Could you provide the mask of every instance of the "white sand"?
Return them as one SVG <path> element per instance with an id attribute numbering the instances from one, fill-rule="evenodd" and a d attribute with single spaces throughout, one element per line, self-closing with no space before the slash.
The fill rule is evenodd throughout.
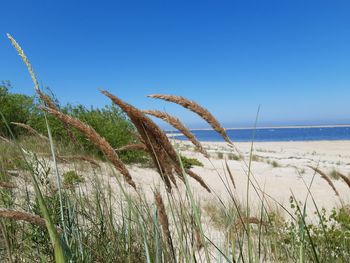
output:
<path id="1" fill-rule="evenodd" d="M 306 185 L 310 185 L 312 180 L 311 192 L 319 208 L 323 207 L 329 210 L 334 207 L 338 207 L 341 203 L 349 204 L 350 198 L 350 189 L 341 179 L 332 181 L 341 196 L 337 197 L 326 181 L 307 166 L 315 166 L 329 175 L 334 169 L 348 176 L 350 172 L 350 141 L 316 141 L 314 142 L 262 142 L 254 143 L 253 153 L 258 159 L 251 162 L 251 179 L 254 185 L 258 189 L 259 197 L 250 184 L 249 197 L 251 204 L 255 204 L 256 209 L 261 204 L 262 190 L 266 193 L 266 199 L 272 208 L 279 208 L 275 200 L 289 208 L 289 199 L 292 194 L 304 204 L 308 191 Z M 196 158 L 203 163 L 205 167 L 194 167 L 193 171 L 200 175 L 213 190 L 215 194 L 208 194 L 199 184 L 191 179 L 191 184 L 198 199 L 205 200 L 214 200 L 217 193 L 221 198 L 228 200 L 229 195 L 226 188 L 228 176 L 223 159 L 218 158 L 218 152 L 223 153 L 225 159 L 231 153 L 238 154 L 225 143 L 209 142 L 202 143 L 212 156 L 209 160 L 193 150 L 193 146 L 188 142 L 172 140 L 183 155 Z M 234 143 L 237 149 L 244 156 L 244 160 L 228 160 L 228 164 L 233 175 L 236 186 L 236 189 L 231 188 L 236 197 L 242 202 L 246 202 L 247 184 L 247 175 L 251 143 Z M 146 190 L 150 187 L 163 187 L 155 170 L 136 167 L 130 167 L 132 175 L 139 186 Z M 308 211 L 315 211 L 312 200 L 308 197 Z M 273 167 L 272 161 L 277 161 L 278 167 Z"/>
<path id="2" fill-rule="evenodd" d="M 249 197 L 251 209 L 259 214 L 259 208 L 263 194 L 265 192 L 265 200 L 273 210 L 278 209 L 282 211 L 276 201 L 289 209 L 289 199 L 292 194 L 303 203 L 308 193 L 307 187 L 312 181 L 311 192 L 319 208 L 324 207 L 329 211 L 334 207 L 338 207 L 342 204 L 350 204 L 350 188 L 341 180 L 331 179 L 340 194 L 339 198 L 323 178 L 307 166 L 315 166 L 329 175 L 334 169 L 348 176 L 350 172 L 350 141 L 315 141 L 313 142 L 258 142 L 253 145 L 253 154 L 257 157 L 252 161 L 250 178 L 253 184 L 250 184 Z M 199 153 L 194 151 L 194 147 L 188 142 L 172 140 L 175 146 L 184 156 L 197 158 L 203 163 L 203 167 L 194 166 L 193 171 L 200 175 L 214 192 L 210 194 L 190 177 L 190 181 L 195 197 L 202 202 L 218 201 L 217 196 L 227 201 L 229 200 L 228 184 L 234 195 L 242 204 L 246 203 L 248 166 L 251 143 L 235 143 L 235 147 L 244 156 L 244 160 L 227 160 L 230 169 L 233 175 L 236 186 L 235 190 L 229 180 L 224 159 L 218 158 L 218 152 L 222 153 L 226 160 L 230 154 L 238 155 L 237 151 L 229 147 L 226 143 L 206 142 L 202 144 L 211 155 L 210 161 Z M 159 189 L 164 192 L 164 185 L 155 169 L 141 167 L 137 165 L 133 165 L 128 168 L 138 188 L 143 189 L 147 197 L 153 202 L 153 189 Z M 110 165 L 104 164 L 102 170 L 90 176 L 102 176 L 105 182 L 111 184 L 113 189 L 119 189 Z M 307 204 L 307 212 L 314 212 L 315 208 L 309 196 Z M 61 164 L 61 171 L 72 169 L 68 164 Z M 184 184 L 178 179 L 180 193 L 184 193 Z M 278 167 L 273 167 L 272 161 L 277 161 Z M 126 187 L 132 193 L 133 189 Z"/>

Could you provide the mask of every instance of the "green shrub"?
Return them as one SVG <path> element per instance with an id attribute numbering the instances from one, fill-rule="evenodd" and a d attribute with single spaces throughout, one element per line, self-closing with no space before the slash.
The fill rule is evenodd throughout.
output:
<path id="1" fill-rule="evenodd" d="M 338 173 L 334 168 L 330 173 L 331 174 L 329 174 L 332 179 L 338 180 L 340 177 Z"/>
<path id="2" fill-rule="evenodd" d="M 11 85 L 9 82 L 3 82 L 0 85 L 0 111 L 3 115 L 5 119 L 15 135 L 19 134 L 24 133 L 23 129 L 16 126 L 9 123 L 14 122 L 26 123 L 30 117 L 33 111 L 34 107 L 34 99 L 35 98 L 20 94 L 10 93 Z M 2 118 L 0 116 L 0 135 L 7 137 L 11 136 Z"/>
<path id="3" fill-rule="evenodd" d="M 254 154 L 252 156 L 252 161 L 256 161 L 257 162 L 261 161 L 260 157 Z"/>
<path id="4" fill-rule="evenodd" d="M 224 154 L 221 152 L 217 152 L 217 158 L 222 159 L 224 158 Z"/>
<path id="5" fill-rule="evenodd" d="M 92 107 L 88 108 L 82 105 L 78 105 L 74 106 L 69 104 L 60 107 L 56 98 L 51 98 L 62 112 L 80 120 L 94 128 L 97 132 L 109 142 L 113 148 L 118 148 L 125 145 L 137 142 L 132 133 L 136 130 L 124 113 L 117 107 L 113 105 L 97 108 Z M 12 122 L 18 122 L 27 124 L 43 135 L 47 135 L 47 128 L 43 111 L 37 106 L 41 104 L 32 97 L 20 94 L 10 93 L 11 85 L 8 83 L 3 83 L 0 87 L 0 111 L 4 116 L 12 131 L 17 138 L 20 135 L 28 136 L 28 131 L 20 127 L 9 124 Z M 72 145 L 71 134 L 75 137 L 76 141 L 75 145 L 76 151 L 98 156 L 103 157 L 102 152 L 89 141 L 87 141 L 85 136 L 72 127 L 71 133 L 62 122 L 48 113 L 47 117 L 53 137 L 58 144 Z M 120 157 L 123 162 L 128 163 L 139 162 L 144 163 L 147 159 L 146 154 L 142 151 L 125 151 L 120 153 Z M 0 134 L 6 137 L 10 137 L 9 131 L 1 118 Z"/>
<path id="6" fill-rule="evenodd" d="M 64 180 L 63 181 L 64 185 L 70 186 L 75 185 L 81 183 L 85 181 L 83 177 L 80 175 L 79 175 L 74 171 L 67 171 L 69 172 L 65 172 L 63 175 Z"/>
<path id="7" fill-rule="evenodd" d="M 193 167 L 194 166 L 201 166 L 202 168 L 203 164 L 200 161 L 194 158 L 188 158 L 184 156 L 181 156 L 181 161 L 183 165 L 183 166 L 185 169 L 189 169 Z"/>
<path id="8" fill-rule="evenodd" d="M 231 160 L 240 160 L 243 158 L 241 156 L 233 153 L 229 153 L 228 155 L 228 159 Z"/>
<path id="9" fill-rule="evenodd" d="M 278 162 L 274 160 L 274 161 L 271 162 L 271 165 L 275 168 L 280 167 L 279 163 Z"/>

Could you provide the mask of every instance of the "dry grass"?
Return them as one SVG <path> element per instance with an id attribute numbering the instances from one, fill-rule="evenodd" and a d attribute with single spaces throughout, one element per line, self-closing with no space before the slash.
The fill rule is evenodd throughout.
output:
<path id="1" fill-rule="evenodd" d="M 227 160 L 225 160 L 226 170 L 227 170 L 232 184 L 235 189 L 236 189 L 236 185 L 231 171 L 227 162 Z"/>
<path id="2" fill-rule="evenodd" d="M 204 149 L 202 145 L 197 139 L 193 133 L 177 118 L 172 116 L 167 113 L 156 110 L 147 110 L 142 112 L 154 116 L 163 120 L 171 125 L 178 130 L 183 133 L 183 135 L 187 137 L 195 146 L 198 151 L 202 153 L 205 157 L 209 158 L 209 156 L 205 149 Z"/>
<path id="3" fill-rule="evenodd" d="M 23 123 L 11 122 L 11 124 L 18 126 L 25 129 L 31 133 L 33 135 L 40 137 L 40 138 L 48 141 L 49 140 L 48 137 L 45 136 L 40 133 L 33 128 L 29 125 Z"/>
<path id="4" fill-rule="evenodd" d="M 266 225 L 266 223 L 255 217 L 243 217 L 241 218 L 237 218 L 234 224 L 236 228 L 240 229 L 240 228 L 244 227 L 244 225 L 248 224 L 265 225 Z"/>
<path id="5" fill-rule="evenodd" d="M 201 177 L 192 171 L 190 170 L 186 170 L 186 172 L 188 175 L 194 179 L 204 188 L 210 193 L 211 191 L 210 189 Z"/>
<path id="6" fill-rule="evenodd" d="M 6 188 L 10 189 L 17 188 L 14 184 L 7 182 L 0 182 L 0 188 Z"/>
<path id="7" fill-rule="evenodd" d="M 45 94 L 39 89 L 36 90 L 36 91 L 39 96 L 41 100 L 46 106 L 55 110 L 59 111 L 59 109 L 55 102 L 48 96 Z M 66 130 L 67 134 L 71 141 L 75 144 L 77 144 L 77 139 L 74 134 L 69 125 L 68 124 L 63 122 L 63 124 Z"/>
<path id="8" fill-rule="evenodd" d="M 179 158 L 167 135 L 149 118 L 140 110 L 133 106 L 123 101 L 106 91 L 101 92 L 108 97 L 127 114 L 133 124 L 134 124 L 140 135 L 157 168 L 159 173 L 167 186 L 168 191 L 171 191 L 172 187 L 170 181 L 176 186 L 177 185 L 176 180 L 173 174 L 173 169 L 180 179 L 184 182 L 183 171 L 181 167 Z M 185 171 L 206 189 L 210 192 L 210 190 L 201 177 L 195 174 L 191 171 Z"/>
<path id="9" fill-rule="evenodd" d="M 346 176 L 338 172 L 338 176 L 344 180 L 344 181 L 348 186 L 350 189 L 350 181 L 349 177 Z"/>
<path id="10" fill-rule="evenodd" d="M 337 196 L 339 196 L 339 194 L 334 185 L 331 179 L 323 172 L 317 168 L 316 167 L 308 166 L 309 167 L 312 169 L 322 177 L 320 178 L 323 178 L 330 186 L 334 191 Z"/>
<path id="11" fill-rule="evenodd" d="M 98 163 L 98 162 L 91 158 L 87 156 L 79 155 L 76 155 L 72 156 L 56 156 L 59 158 L 65 160 L 78 160 L 87 162 L 97 167 L 101 167 L 100 166 Z"/>
<path id="12" fill-rule="evenodd" d="M 128 116 L 136 128 L 147 148 L 158 170 L 158 171 L 167 187 L 168 191 L 171 191 L 172 187 L 170 181 L 176 186 L 176 181 L 173 175 L 173 169 L 179 170 L 179 160 L 176 152 L 165 133 L 149 118 L 140 110 L 133 106 L 125 102 L 113 95 L 106 91 L 100 91 L 105 95 L 111 99 L 113 103 L 120 107 Z M 178 174 L 181 179 L 182 179 L 182 175 Z"/>
<path id="13" fill-rule="evenodd" d="M 140 150 L 147 151 L 147 148 L 145 144 L 143 143 L 137 143 L 135 144 L 129 144 L 121 147 L 115 150 L 119 151 L 117 152 L 121 151 L 136 150 Z"/>
<path id="14" fill-rule="evenodd" d="M 46 227 L 45 220 L 39 216 L 28 213 L 10 209 L 0 208 L 0 218 L 6 218 L 11 219 L 17 221 L 25 221 L 39 226 Z"/>
<path id="15" fill-rule="evenodd" d="M 154 194 L 155 198 L 155 202 L 157 209 L 157 213 L 159 222 L 162 228 L 163 233 L 168 243 L 171 248 L 173 253 L 174 253 L 174 251 L 173 244 L 169 227 L 169 222 L 168 217 L 166 213 L 164 203 L 161 195 L 159 192 L 155 192 Z"/>
<path id="16" fill-rule="evenodd" d="M 101 150 L 112 163 L 115 167 L 124 177 L 128 184 L 129 184 L 136 189 L 136 186 L 129 172 L 123 162 L 119 158 L 117 154 L 109 143 L 102 137 L 90 126 L 84 123 L 79 120 L 66 115 L 59 111 L 51 108 L 45 107 L 41 107 L 46 111 L 51 114 L 52 114 L 65 123 L 69 125 L 74 127 L 84 134 L 91 142 Z"/>
<path id="17" fill-rule="evenodd" d="M 2 136 L 0 136 L 0 140 L 1 140 L 7 143 L 11 143 L 12 142 L 8 139 Z"/>
<path id="18" fill-rule="evenodd" d="M 232 144 L 232 142 L 229 138 L 225 130 L 216 119 L 209 111 L 193 101 L 191 101 L 181 96 L 169 95 L 155 94 L 154 94 L 147 96 L 153 98 L 161 99 L 178 104 L 184 107 L 197 114 L 201 117 L 208 123 L 210 124 L 212 128 L 216 131 L 223 137 L 225 141 L 231 144 Z"/>

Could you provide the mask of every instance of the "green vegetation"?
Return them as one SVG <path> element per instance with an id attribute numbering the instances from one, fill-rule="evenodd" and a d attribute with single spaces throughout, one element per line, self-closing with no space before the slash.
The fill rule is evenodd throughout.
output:
<path id="1" fill-rule="evenodd" d="M 189 169 L 193 167 L 194 166 L 199 166 L 203 167 L 203 164 L 198 160 L 194 158 L 190 158 L 183 156 L 181 156 L 181 160 L 182 164 L 185 169 Z"/>
<path id="2" fill-rule="evenodd" d="M 68 186 L 72 186 L 83 182 L 85 181 L 83 177 L 75 172 L 76 171 L 69 171 L 64 173 L 63 174 L 63 181 L 64 185 Z"/>
<path id="3" fill-rule="evenodd" d="M 280 164 L 276 161 L 275 160 L 271 162 L 271 165 L 275 168 L 280 167 Z"/>
<path id="4" fill-rule="evenodd" d="M 81 105 L 74 106 L 70 105 L 59 107 L 57 99 L 51 99 L 56 102 L 61 111 L 73 117 L 80 119 L 92 127 L 111 144 L 112 147 L 117 148 L 129 144 L 136 143 L 137 139 L 131 133 L 134 129 L 133 125 L 128 121 L 120 109 L 114 106 L 106 106 L 101 109 L 91 107 L 90 110 Z M 34 97 L 13 93 L 10 92 L 11 86 L 8 82 L 4 82 L 0 87 L 0 99 L 1 111 L 5 118 L 9 123 L 11 129 L 14 135 L 18 138 L 30 135 L 27 130 L 9 122 L 13 122 L 27 124 L 42 135 L 47 135 L 47 128 L 43 112 L 38 108 L 39 104 Z M 53 116 L 49 115 L 47 117 L 54 140 L 61 144 L 71 148 L 74 146 L 74 151 L 97 156 L 103 157 L 102 153 L 94 146 L 79 132 L 73 128 L 69 128 Z M 145 162 L 147 159 L 142 151 L 124 151 L 119 154 L 121 158 L 125 163 L 140 162 Z M 8 138 L 10 137 L 8 130 L 1 119 L 0 132 L 0 136 Z"/>
<path id="5" fill-rule="evenodd" d="M 259 162 L 261 161 L 261 158 L 257 155 L 253 154 L 252 157 L 252 161 Z"/>
<path id="6" fill-rule="evenodd" d="M 159 172 L 165 183 L 171 179 L 171 171 L 175 166 L 179 179 L 175 182 L 183 187 L 165 189 L 158 185 L 142 191 L 137 185 L 127 186 L 121 177 L 131 180 L 123 163 L 119 161 L 113 149 L 103 140 L 100 148 L 108 148 L 105 152 L 114 167 L 87 166 L 83 171 L 76 166 L 68 172 L 55 160 L 74 152 L 104 157 L 82 134 L 59 121 L 51 115 L 46 115 L 38 108 L 35 99 L 22 95 L 9 93 L 9 84 L 1 87 L 1 98 L 2 129 L 0 134 L 8 139 L 0 142 L 0 259 L 6 262 L 201 262 L 350 262 L 350 210 L 345 204 L 328 214 L 314 202 L 316 220 L 309 220 L 306 207 L 307 200 L 303 203 L 296 201 L 294 197 L 290 197 L 290 209 L 278 203 L 267 204 L 264 195 L 256 191 L 262 201 L 254 211 L 248 197 L 243 206 L 229 183 L 225 184 L 229 200 L 222 200 L 217 193 L 211 193 L 211 201 L 198 200 L 189 183 L 188 175 L 205 185 L 201 178 L 187 171 L 181 174 L 180 169 L 186 170 L 195 165 L 204 166 L 198 160 L 182 156 L 178 165 L 174 149 L 164 140 L 161 144 L 157 141 L 161 132 L 157 128 L 153 137 L 141 133 L 146 130 L 145 120 L 136 109 L 132 110 L 135 125 L 143 128 L 140 133 L 143 143 L 149 138 L 153 139 L 153 143 L 164 147 L 152 148 L 155 152 L 153 160 L 162 168 Z M 90 125 L 115 148 L 137 142 L 134 128 L 119 108 L 113 106 L 98 109 L 67 105 L 63 107 L 57 106 L 62 111 Z M 48 138 L 30 136 L 20 127 L 6 124 L 13 121 L 27 124 L 43 135 L 49 134 Z M 123 161 L 143 161 L 145 154 L 141 151 L 127 151 L 122 156 Z M 16 42 L 9 36 L 27 66 L 37 88 L 37 82 L 29 62 Z M 252 160 L 259 160 L 257 155 L 250 155 L 249 168 Z M 149 192 L 154 192 L 154 200 L 149 198 Z M 74 185 L 77 187 L 62 187 L 61 182 L 65 185 Z M 253 182 L 254 190 L 261 189 Z M 310 191 L 308 197 L 315 201 Z M 223 152 L 217 155 L 223 159 Z M 280 214 L 280 210 L 285 211 L 285 215 Z M 19 111 L 24 114 L 17 117 Z"/>
<path id="7" fill-rule="evenodd" d="M 341 177 L 339 175 L 337 171 L 338 170 L 333 169 L 330 173 L 331 174 L 329 174 L 332 179 L 337 180 Z"/>
<path id="8" fill-rule="evenodd" d="M 217 158 L 219 159 L 223 159 L 224 158 L 224 154 L 221 152 L 217 152 Z"/>
<path id="9" fill-rule="evenodd" d="M 238 155 L 239 154 L 229 153 L 228 155 L 228 159 L 231 160 L 236 160 L 237 161 L 242 159 L 242 156 Z"/>

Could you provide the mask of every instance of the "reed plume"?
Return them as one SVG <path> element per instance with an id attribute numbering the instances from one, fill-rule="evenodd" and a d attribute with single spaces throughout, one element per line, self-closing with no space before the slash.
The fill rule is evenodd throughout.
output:
<path id="1" fill-rule="evenodd" d="M 203 244 L 199 229 L 197 228 L 199 227 L 194 227 L 194 243 L 197 249 L 198 250 L 202 249 L 204 246 L 204 244 Z"/>
<path id="2" fill-rule="evenodd" d="M 56 110 L 59 111 L 59 107 L 58 106 L 49 96 L 45 94 L 39 89 L 36 91 L 44 105 L 48 107 Z M 68 124 L 63 122 L 64 127 L 68 136 L 72 142 L 76 145 L 78 144 L 78 141 L 76 137 L 71 129 Z"/>
<path id="3" fill-rule="evenodd" d="M 182 181 L 184 180 L 181 166 L 180 165 L 180 161 L 176 152 L 165 133 L 149 118 L 140 110 L 133 106 L 123 101 L 106 91 L 100 91 L 108 97 L 128 115 L 131 121 L 136 127 L 152 158 L 157 167 L 160 174 L 166 185 L 168 190 L 171 191 L 171 185 L 169 179 L 176 187 L 176 181 L 172 171 L 174 170 Z M 209 188 L 204 182 L 202 178 L 190 171 L 190 176 L 191 176 L 210 192 Z"/>
<path id="4" fill-rule="evenodd" d="M 307 166 L 312 169 L 322 177 L 320 178 L 323 178 L 330 186 L 334 191 L 337 196 L 339 196 L 339 194 L 334 185 L 331 179 L 323 172 L 317 168 L 312 166 Z"/>
<path id="5" fill-rule="evenodd" d="M 51 114 L 55 116 L 63 122 L 68 124 L 68 125 L 72 126 L 81 132 L 96 146 L 101 150 L 112 163 L 115 167 L 124 177 L 127 183 L 131 185 L 132 187 L 136 189 L 136 186 L 129 172 L 123 162 L 119 158 L 119 157 L 110 144 L 101 136 L 90 126 L 84 123 L 79 120 L 69 116 L 57 110 L 50 108 L 46 107 L 42 107 L 42 109 Z"/>
<path id="6" fill-rule="evenodd" d="M 236 185 L 232 174 L 227 162 L 226 158 L 225 161 L 226 168 L 228 172 L 229 176 L 234 188 L 236 189 Z"/>
<path id="7" fill-rule="evenodd" d="M 23 50 L 13 37 L 9 34 L 7 32 L 7 36 L 10 41 L 16 50 L 19 56 L 21 57 L 27 68 L 34 84 L 35 86 L 35 90 L 38 91 L 39 91 L 39 84 L 35 75 L 33 68 Z"/>
<path id="8" fill-rule="evenodd" d="M 100 164 L 99 166 L 98 162 L 91 158 L 86 156 L 80 155 L 76 155 L 74 156 L 58 156 L 58 157 L 63 159 L 64 160 L 70 159 L 73 160 L 79 160 L 87 162 L 95 166 L 100 167 Z"/>
<path id="9" fill-rule="evenodd" d="M 239 227 L 244 226 L 244 224 L 251 224 L 262 225 L 266 225 L 266 223 L 259 219 L 255 217 L 244 217 L 236 219 L 235 224 L 234 222 L 235 227 L 241 228 Z"/>
<path id="10" fill-rule="evenodd" d="M 175 257 L 174 249 L 172 240 L 169 226 L 169 222 L 168 217 L 166 213 L 164 203 L 161 195 L 158 191 L 154 193 L 155 198 L 155 202 L 157 209 L 157 211 L 159 222 L 162 228 L 163 233 L 170 247 L 174 257 Z"/>
<path id="11" fill-rule="evenodd" d="M 230 144 L 232 144 L 232 142 L 229 138 L 225 130 L 216 119 L 209 111 L 193 101 L 191 101 L 181 96 L 170 95 L 156 94 L 148 95 L 148 97 L 154 98 L 161 99 L 178 104 L 184 107 L 197 114 L 207 122 L 216 131 L 224 138 L 224 140 Z"/>
<path id="12" fill-rule="evenodd" d="M 350 189 L 350 179 L 346 176 L 340 173 L 337 174 L 344 180 L 344 181 L 348 186 Z"/>
<path id="13" fill-rule="evenodd" d="M 0 139 L 5 142 L 7 143 L 11 143 L 12 142 L 8 139 L 2 136 L 0 136 Z"/>
<path id="14" fill-rule="evenodd" d="M 211 191 L 210 189 L 201 177 L 192 171 L 190 170 L 186 170 L 186 172 L 188 175 L 194 179 L 204 188 L 210 193 Z"/>
<path id="15" fill-rule="evenodd" d="M 38 216 L 27 212 L 23 212 L 15 210 L 10 209 L 0 208 L 0 218 L 6 218 L 11 219 L 17 221 L 25 221 L 39 226 L 46 227 L 45 220 L 42 218 Z"/>
<path id="16" fill-rule="evenodd" d="M 197 150 L 202 153 L 205 157 L 209 158 L 208 154 L 201 144 L 197 139 L 193 133 L 177 118 L 168 114 L 168 113 L 163 112 L 156 110 L 145 110 L 144 113 L 154 116 L 163 120 L 168 123 L 181 132 L 195 145 Z"/>
<path id="17" fill-rule="evenodd" d="M 45 140 L 49 140 L 48 138 L 37 131 L 29 125 L 22 123 L 15 122 L 11 122 L 11 124 L 12 124 L 25 129 L 29 131 L 32 134 L 41 138 Z"/>
<path id="18" fill-rule="evenodd" d="M 0 188 L 9 188 L 7 189 L 17 188 L 14 184 L 7 182 L 0 182 Z"/>
<path id="19" fill-rule="evenodd" d="M 121 151 L 136 150 L 140 150 L 147 151 L 147 148 L 145 144 L 143 143 L 137 143 L 135 144 L 129 144 L 116 149 L 117 151 Z"/>
<path id="20" fill-rule="evenodd" d="M 171 191 L 171 185 L 169 179 L 174 183 L 175 179 L 172 174 L 173 167 L 179 167 L 179 160 L 177 156 L 176 152 L 165 133 L 149 118 L 140 110 L 133 106 L 121 100 L 115 96 L 106 91 L 100 91 L 109 98 L 126 113 L 136 128 L 147 148 L 153 160 L 156 165 L 159 172 L 166 185 L 168 190 Z"/>

